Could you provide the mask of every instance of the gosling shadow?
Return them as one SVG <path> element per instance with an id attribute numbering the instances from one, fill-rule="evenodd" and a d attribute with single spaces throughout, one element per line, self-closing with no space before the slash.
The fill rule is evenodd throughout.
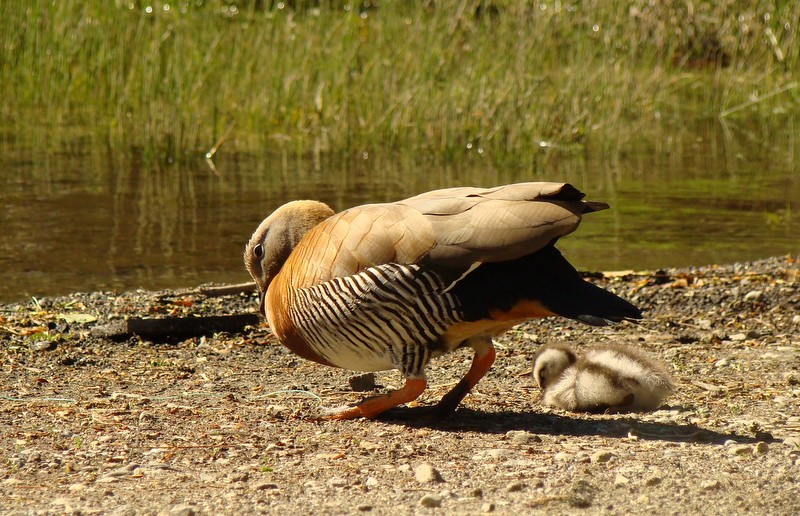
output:
<path id="1" fill-rule="evenodd" d="M 629 413 L 620 415 L 604 416 L 578 415 L 571 417 L 565 415 L 529 411 L 523 412 L 487 412 L 460 407 L 455 413 L 445 416 L 438 415 L 429 407 L 398 407 L 387 412 L 379 418 L 385 423 L 400 425 L 412 428 L 425 428 L 448 432 L 474 432 L 490 434 L 502 434 L 515 430 L 522 430 L 541 435 L 568 436 L 594 436 L 618 438 L 633 436 L 643 440 L 673 442 L 695 442 L 721 445 L 730 439 L 739 443 L 754 443 L 758 441 L 773 442 L 778 441 L 771 435 L 766 433 L 757 437 L 735 433 L 725 433 L 703 428 L 694 424 L 644 421 Z"/>

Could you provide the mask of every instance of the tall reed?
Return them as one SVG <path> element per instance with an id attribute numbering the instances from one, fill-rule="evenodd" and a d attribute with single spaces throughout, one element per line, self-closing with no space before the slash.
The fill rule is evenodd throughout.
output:
<path id="1" fill-rule="evenodd" d="M 202 0 L 86 2 L 31 0 L 24 2 L 3 2 L 0 8 L 0 110 L 3 125 L 25 131 L 87 127 L 115 150 L 140 153 L 155 160 L 199 157 L 220 142 L 222 150 L 257 153 L 289 148 L 301 153 L 342 153 L 353 155 L 376 150 L 408 152 L 448 161 L 468 152 L 500 162 L 524 162 L 549 151 L 618 154 L 643 143 L 657 147 L 664 132 L 683 134 L 697 121 L 714 120 L 735 136 L 743 124 L 763 123 L 767 138 L 778 137 L 788 121 L 794 124 L 800 99 L 800 2 L 746 1 L 539 1 L 380 2 L 377 7 L 341 1 L 287 2 Z"/>

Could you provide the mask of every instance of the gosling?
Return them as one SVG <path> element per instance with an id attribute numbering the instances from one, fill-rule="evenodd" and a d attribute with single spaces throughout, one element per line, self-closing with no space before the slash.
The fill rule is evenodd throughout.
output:
<path id="1" fill-rule="evenodd" d="M 667 396 L 675 391 L 675 386 L 665 366 L 656 359 L 637 348 L 623 345 L 610 344 L 598 345 L 587 349 L 581 358 L 567 345 L 559 343 L 545 345 L 538 350 L 534 358 L 534 376 L 543 393 L 544 404 L 575 412 L 607 412 L 611 413 L 656 410 Z"/>

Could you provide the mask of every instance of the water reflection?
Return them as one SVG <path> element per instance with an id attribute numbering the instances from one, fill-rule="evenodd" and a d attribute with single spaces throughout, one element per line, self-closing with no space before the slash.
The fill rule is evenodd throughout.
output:
<path id="1" fill-rule="evenodd" d="M 796 139 L 768 149 L 745 143 L 732 150 L 715 135 L 670 152 L 644 152 L 612 161 L 588 161 L 582 157 L 539 154 L 524 168 L 500 168 L 474 154 L 459 165 L 439 166 L 420 164 L 415 158 L 382 157 L 372 150 L 367 160 L 303 158 L 287 153 L 269 157 L 217 155 L 216 172 L 202 163 L 190 168 L 176 165 L 144 166 L 140 161 L 122 158 L 104 146 L 74 144 L 38 154 L 10 145 L 3 150 L 0 198 L 3 204 L 0 261 L 5 277 L 0 286 L 0 301 L 21 300 L 29 296 L 53 295 L 71 291 L 192 286 L 204 282 L 235 282 L 248 280 L 241 262 L 241 251 L 252 230 L 267 213 L 289 199 L 318 198 L 339 209 L 362 203 L 393 200 L 435 188 L 467 184 L 484 186 L 526 180 L 565 180 L 590 193 L 590 197 L 612 203 L 613 210 L 590 215 L 576 234 L 564 239 L 560 246 L 579 268 L 608 270 L 693 265 L 747 260 L 777 254 L 798 253 L 800 183 L 795 165 Z"/>

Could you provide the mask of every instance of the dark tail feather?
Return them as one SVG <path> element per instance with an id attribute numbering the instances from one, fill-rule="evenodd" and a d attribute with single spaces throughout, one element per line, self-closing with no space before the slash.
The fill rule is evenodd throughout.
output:
<path id="1" fill-rule="evenodd" d="M 612 322 L 641 319 L 643 314 L 636 306 L 614 294 L 582 279 L 574 268 L 563 257 L 555 247 L 549 246 L 536 253 L 539 267 L 548 271 L 552 279 L 549 283 L 552 288 L 542 288 L 540 295 L 543 304 L 559 315 L 577 320 L 595 326 L 604 326 Z"/>
<path id="2" fill-rule="evenodd" d="M 627 301 L 614 294 L 583 280 L 579 279 L 580 283 L 575 283 L 565 290 L 564 295 L 559 294 L 551 299 L 542 299 L 543 303 L 556 313 L 562 316 L 574 319 L 590 325 L 599 326 L 604 326 L 612 322 L 620 322 L 624 320 L 635 320 L 643 318 L 639 309 Z"/>
<path id="3" fill-rule="evenodd" d="M 509 262 L 483 264 L 456 284 L 452 292 L 464 303 L 463 308 L 466 320 L 476 320 L 489 317 L 491 309 L 509 310 L 518 302 L 526 300 L 538 301 L 552 312 L 564 317 L 571 318 L 591 325 L 600 326 L 625 320 L 642 319 L 642 313 L 637 307 L 612 293 L 584 280 L 552 244 L 532 254 Z"/>

